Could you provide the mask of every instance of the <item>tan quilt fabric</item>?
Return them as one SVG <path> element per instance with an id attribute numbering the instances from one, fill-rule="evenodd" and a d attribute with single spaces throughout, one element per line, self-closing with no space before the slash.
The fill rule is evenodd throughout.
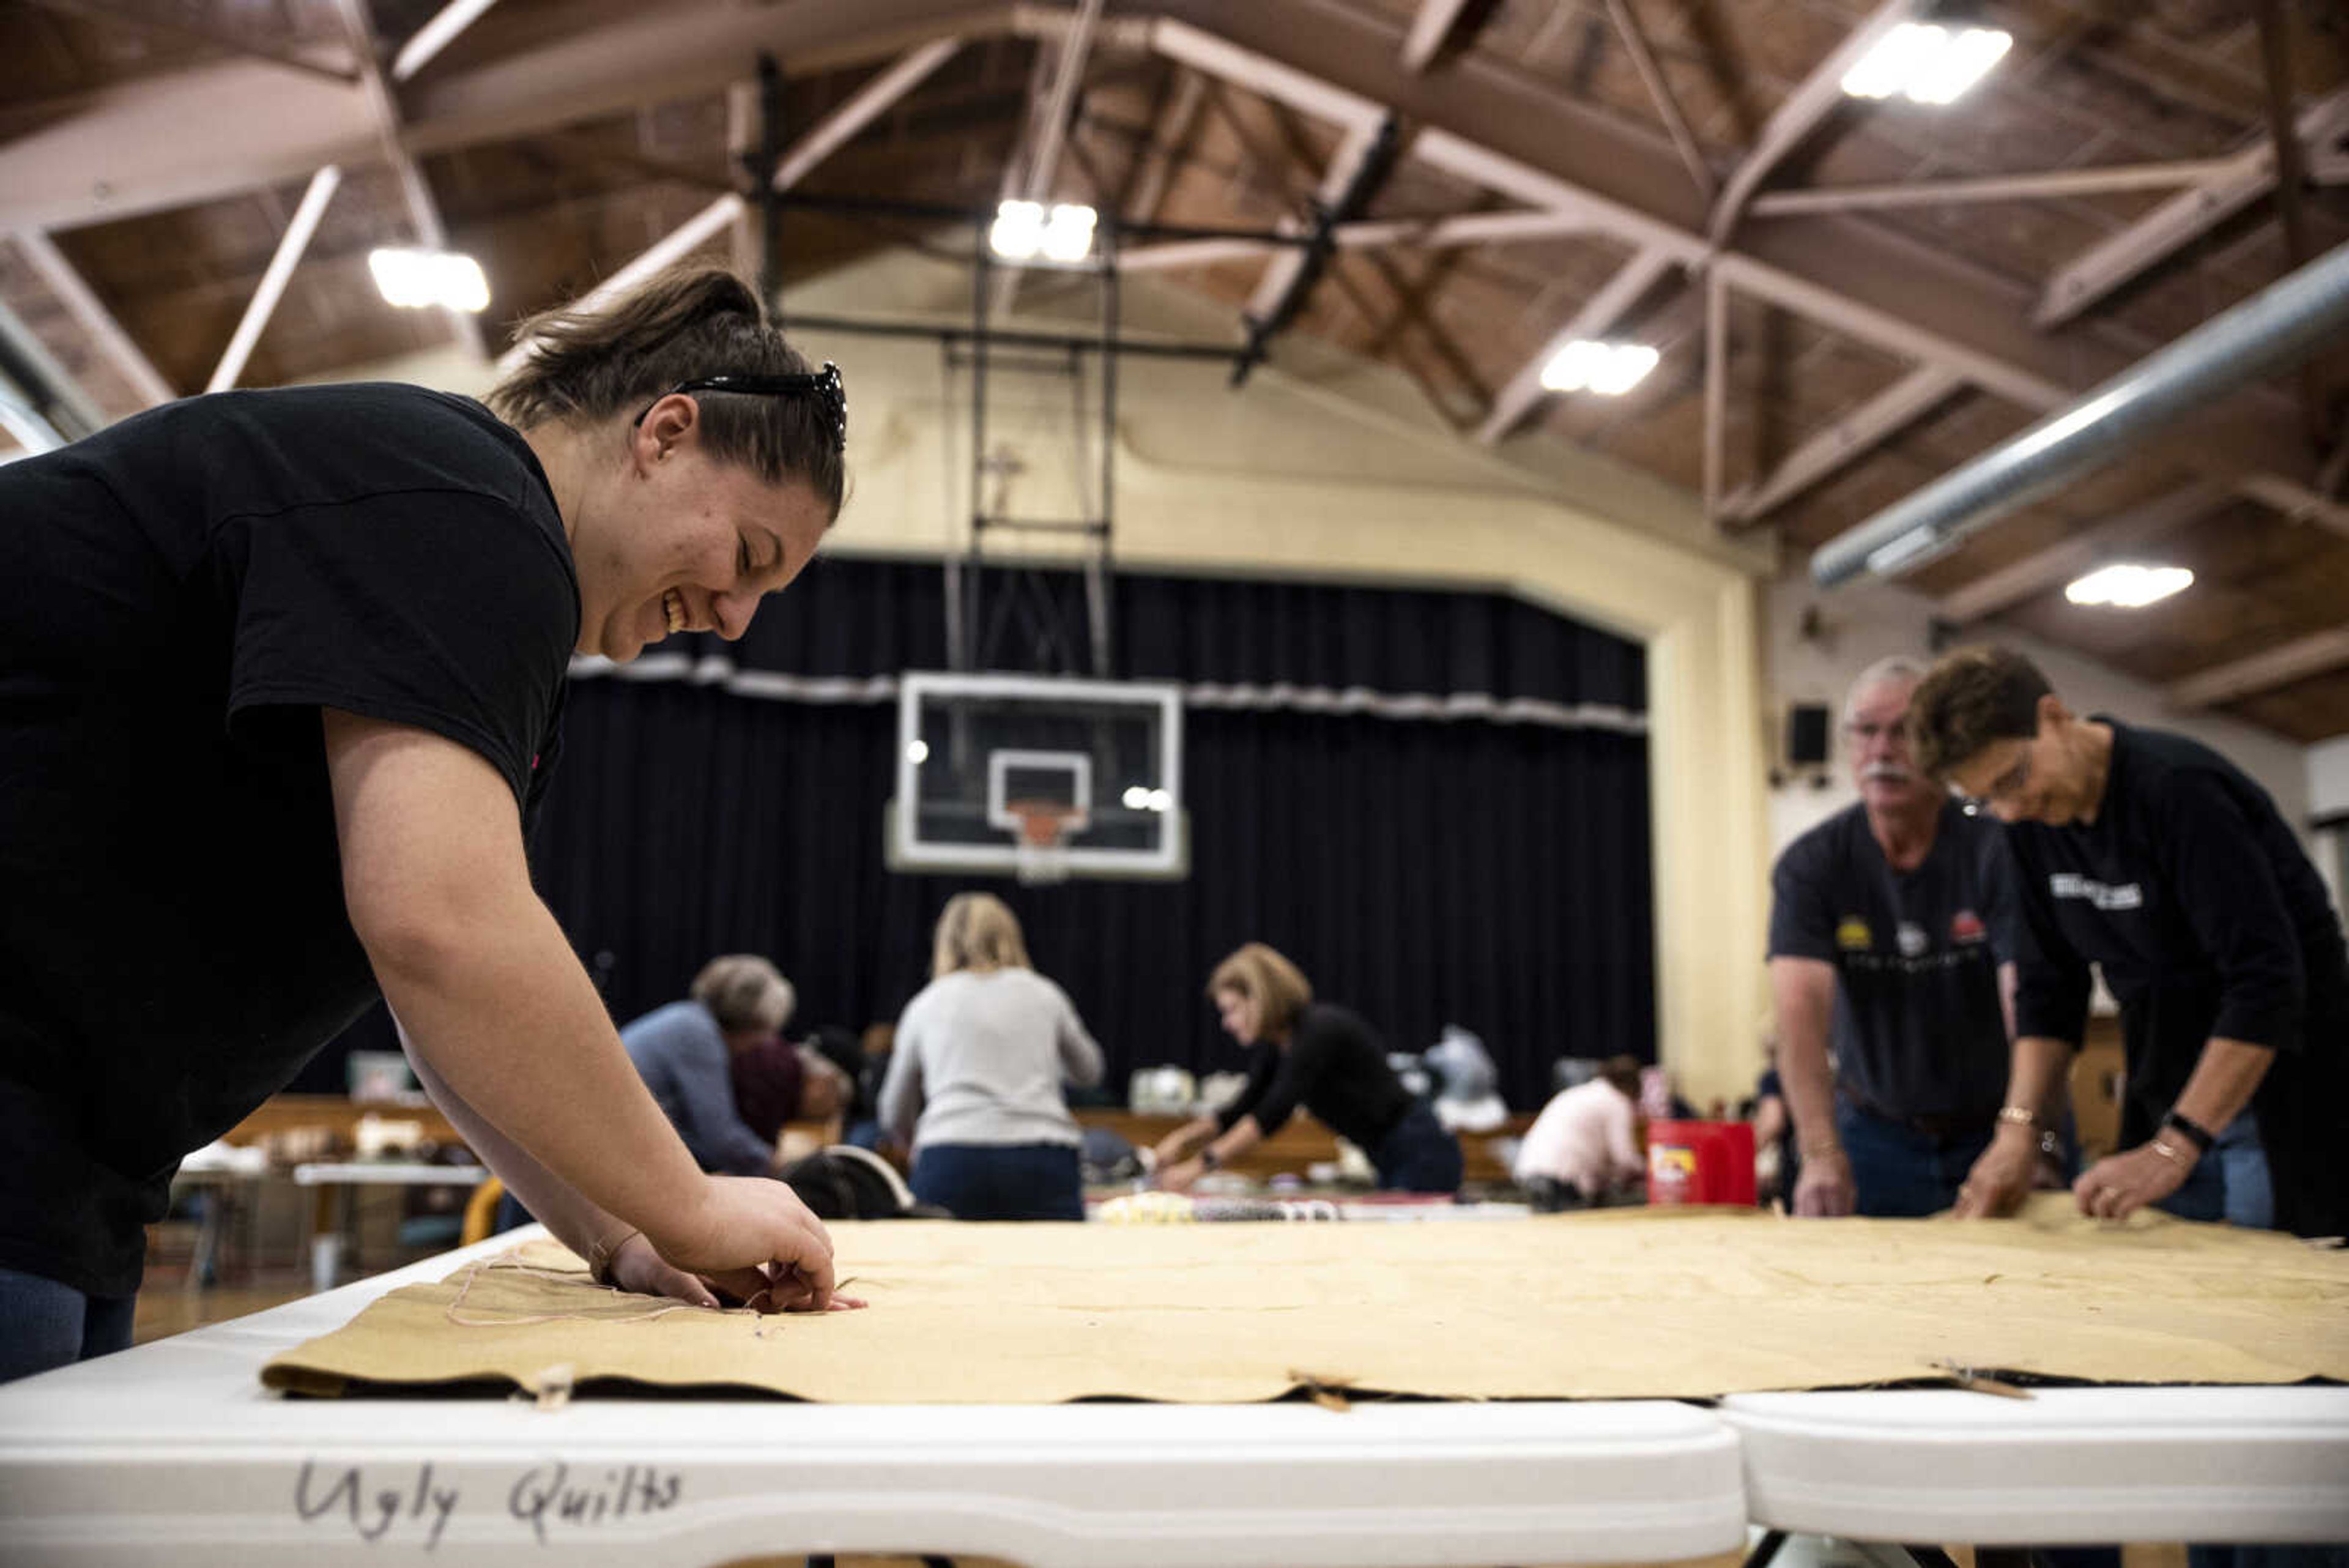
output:
<path id="1" fill-rule="evenodd" d="M 264 1382 L 305 1392 L 475 1380 L 530 1389 L 616 1379 L 665 1387 L 723 1386 L 838 1403 L 1050 1403 L 1107 1397 L 1172 1402 L 1255 1402 L 1312 1387 L 1455 1399 L 1677 1397 L 1857 1386 L 1947 1376 L 1951 1368 L 2022 1372 L 2111 1383 L 2271 1383 L 2349 1376 L 2349 1251 L 2147 1213 L 2117 1226 L 2081 1219 L 2066 1195 L 2047 1195 L 2017 1220 L 1794 1220 L 1734 1210 L 1629 1210 L 1497 1222 L 1184 1225 L 844 1223 L 833 1226 L 841 1272 L 868 1310 L 784 1318 L 683 1308 L 595 1287 L 573 1255 L 547 1242 L 377 1300 L 348 1325 L 270 1363 Z"/>

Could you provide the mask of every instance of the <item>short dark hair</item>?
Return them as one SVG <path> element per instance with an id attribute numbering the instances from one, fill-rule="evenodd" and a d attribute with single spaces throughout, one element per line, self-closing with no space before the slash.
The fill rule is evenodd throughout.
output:
<path id="1" fill-rule="evenodd" d="M 765 379 L 810 373 L 811 366 L 771 322 L 754 288 L 724 268 L 686 264 L 658 273 L 608 303 L 556 306 L 517 324 L 514 341 L 528 346 L 523 362 L 491 391 L 486 401 L 499 417 L 523 429 L 561 420 L 596 421 L 644 407 L 686 382 L 718 376 Z M 722 392 L 698 395 L 701 439 L 712 458 L 749 468 L 766 484 L 804 481 L 836 518 L 844 498 L 845 476 L 837 417 L 826 399 L 817 395 L 748 395 Z"/>
<path id="2" fill-rule="evenodd" d="M 2005 647 L 1985 645 L 1956 649 L 1936 663 L 1912 694 L 1907 718 L 1911 755 L 1917 766 L 1936 782 L 1946 782 L 1950 773 L 2001 739 L 2033 739 L 2038 732 L 2038 701 L 2053 691 L 2045 678 L 2029 659 Z"/>

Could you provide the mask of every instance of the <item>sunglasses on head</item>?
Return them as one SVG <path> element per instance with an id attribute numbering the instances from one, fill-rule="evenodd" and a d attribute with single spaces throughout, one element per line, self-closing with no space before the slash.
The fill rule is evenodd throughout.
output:
<path id="1" fill-rule="evenodd" d="M 835 452 L 844 452 L 847 420 L 843 382 L 836 364 L 826 360 L 817 372 L 778 375 L 722 374 L 680 381 L 661 396 L 706 391 L 776 396 L 814 394 L 829 417 L 833 428 Z M 638 426 L 659 400 L 656 399 L 632 422 Z"/>

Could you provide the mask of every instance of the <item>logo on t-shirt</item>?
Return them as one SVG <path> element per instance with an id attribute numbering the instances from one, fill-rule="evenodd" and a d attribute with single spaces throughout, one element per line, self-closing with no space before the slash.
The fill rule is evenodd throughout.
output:
<path id="1" fill-rule="evenodd" d="M 2144 901 L 2140 884 L 2108 885 L 2074 873 L 2051 873 L 2049 879 L 2050 893 L 2054 898 L 2086 900 L 2100 910 L 2116 911 L 2140 909 Z"/>
<path id="2" fill-rule="evenodd" d="M 1986 940 L 1987 930 L 1984 923 L 1972 909 L 1961 909 L 1951 919 L 1951 938 L 1955 944 L 1969 945 L 1979 943 Z"/>
<path id="3" fill-rule="evenodd" d="M 1899 950 L 1904 957 L 1915 958 L 1924 954 L 1929 946 L 1929 940 L 1923 929 L 1912 922 L 1903 920 L 1898 924 L 1896 937 Z"/>
<path id="4" fill-rule="evenodd" d="M 1873 933 L 1867 922 L 1859 916 L 1846 916 L 1837 926 L 1836 935 L 1838 947 L 1847 951 L 1865 951 L 1873 947 Z"/>

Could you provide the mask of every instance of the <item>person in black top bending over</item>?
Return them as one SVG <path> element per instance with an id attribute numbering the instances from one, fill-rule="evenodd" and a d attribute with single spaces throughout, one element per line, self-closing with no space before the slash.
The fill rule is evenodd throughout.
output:
<path id="1" fill-rule="evenodd" d="M 824 537 L 843 501 L 845 411 L 836 370 L 811 373 L 739 279 L 708 268 L 663 274 L 603 308 L 553 311 L 523 326 L 529 357 L 482 403 L 404 385 L 326 386 L 194 397 L 0 470 L 0 1380 L 127 1345 L 148 1223 L 161 1217 L 178 1159 L 240 1122 L 380 994 L 390 1004 L 420 1076 L 471 1147 L 608 1283 L 714 1305 L 713 1289 L 813 1309 L 831 1302 L 831 1241 L 783 1184 L 704 1176 L 635 1075 L 593 983 L 532 885 L 523 846 L 557 751 L 565 670 L 574 652 L 623 661 L 679 630 L 742 634 L 761 597 L 792 581 Z"/>
<path id="2" fill-rule="evenodd" d="M 2226 1148 L 2212 1152 L 2250 1106 L 2272 1191 L 2274 1224 L 2302 1235 L 2339 1235 L 2349 1222 L 2349 1160 L 2339 1137 L 2349 1094 L 2349 950 L 2323 884 L 2268 794 L 2221 755 L 2183 736 L 2073 714 L 2027 659 L 2005 649 L 1955 651 L 1934 668 L 1911 701 L 1912 742 L 1919 764 L 2003 821 L 2018 874 L 2016 1041 L 2005 1121 L 1968 1179 L 1957 1212 L 1985 1216 L 2008 1210 L 2028 1188 L 2035 1116 L 2083 1033 L 2094 962 L 2120 1003 L 2127 1071 L 2119 1151 L 2091 1167 L 2074 1185 L 2083 1212 L 2116 1220 L 2150 1204 L 2197 1219 L 2219 1219 L 2228 1209 Z"/>
<path id="3" fill-rule="evenodd" d="M 1402 1085 L 1366 1023 L 1347 1009 L 1314 1001 L 1309 982 L 1287 958 L 1265 944 L 1250 942 L 1222 961 L 1206 987 L 1226 1031 L 1250 1053 L 1248 1081 L 1239 1096 L 1219 1113 L 1187 1123 L 1163 1139 L 1155 1150 L 1159 1186 L 1186 1191 L 1202 1175 L 1240 1156 L 1279 1130 L 1299 1106 L 1370 1155 L 1381 1189 L 1448 1193 L 1457 1191 L 1464 1173 L 1459 1144 Z"/>

